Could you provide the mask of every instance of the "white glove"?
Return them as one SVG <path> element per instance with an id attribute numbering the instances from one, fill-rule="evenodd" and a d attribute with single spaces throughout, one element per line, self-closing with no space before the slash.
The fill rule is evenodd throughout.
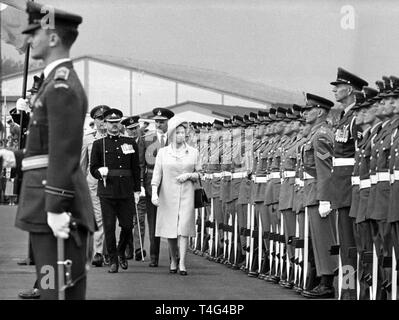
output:
<path id="1" fill-rule="evenodd" d="M 29 104 L 27 99 L 19 98 L 16 103 L 16 109 L 19 111 L 23 111 L 28 112 L 29 110 Z"/>
<path id="2" fill-rule="evenodd" d="M 191 178 L 191 173 L 184 173 L 180 175 L 176 178 L 179 183 L 183 183 L 189 179 Z"/>
<path id="3" fill-rule="evenodd" d="M 140 196 L 141 192 L 134 192 L 134 196 L 135 202 L 137 205 L 140 199 Z"/>
<path id="4" fill-rule="evenodd" d="M 71 217 L 69 213 L 65 212 L 61 213 L 62 214 L 57 213 L 47 212 L 47 222 L 54 234 L 54 236 L 60 238 L 65 239 L 69 238 L 70 228 L 69 229 L 69 224 Z"/>
<path id="5" fill-rule="evenodd" d="M 106 177 L 107 176 L 109 171 L 108 167 L 102 167 L 97 170 L 100 172 L 100 173 L 102 177 Z"/>
<path id="6" fill-rule="evenodd" d="M 319 213 L 322 218 L 324 218 L 328 216 L 328 215 L 331 211 L 331 202 L 329 201 L 320 201 L 319 204 Z"/>
<path id="7" fill-rule="evenodd" d="M 142 185 L 141 188 L 140 197 L 145 197 L 146 195 L 145 189 Z"/>
<path id="8" fill-rule="evenodd" d="M 154 206 L 159 207 L 159 199 L 157 194 L 153 194 L 151 200 L 151 201 Z"/>
<path id="9" fill-rule="evenodd" d="M 4 149 L 0 149 L 0 157 L 3 158 L 3 167 L 8 168 L 12 168 L 16 167 L 16 159 L 14 153 L 12 151 Z"/>

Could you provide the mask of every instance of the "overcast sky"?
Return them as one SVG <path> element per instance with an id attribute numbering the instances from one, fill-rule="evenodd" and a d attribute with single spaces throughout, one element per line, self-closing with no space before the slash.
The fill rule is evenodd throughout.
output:
<path id="1" fill-rule="evenodd" d="M 239 0 L 104 0 L 47 0 L 43 2 L 84 16 L 80 30 L 80 35 L 72 51 L 73 56 L 88 54 L 107 54 L 197 67 L 226 72 L 239 77 L 294 91 L 308 91 L 333 99 L 329 82 L 335 79 L 337 66 L 341 66 L 363 77 L 374 86 L 374 82 L 383 75 L 399 75 L 399 2 L 394 0 L 371 1 L 367 0 L 338 1 L 334 0 L 261 1 Z M 351 4 L 355 13 L 355 29 L 343 29 L 340 23 L 346 13 L 341 13 L 341 7 Z M 2 52 L 7 56 L 18 56 L 15 50 L 2 42 Z"/>

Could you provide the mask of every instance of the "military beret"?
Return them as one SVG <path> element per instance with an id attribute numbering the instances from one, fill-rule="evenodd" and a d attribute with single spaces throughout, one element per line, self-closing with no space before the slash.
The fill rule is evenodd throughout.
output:
<path id="1" fill-rule="evenodd" d="M 106 122 L 119 122 L 122 120 L 123 114 L 121 110 L 113 108 L 110 109 L 105 111 L 103 115 Z"/>
<path id="2" fill-rule="evenodd" d="M 104 112 L 110 109 L 110 107 L 106 105 L 99 105 L 95 107 L 90 111 L 90 116 L 93 120 L 94 119 L 99 116 L 103 116 Z"/>
<path id="3" fill-rule="evenodd" d="M 215 119 L 213 123 L 213 125 L 216 125 L 223 126 L 223 121 L 221 121 L 217 119 Z"/>
<path id="4" fill-rule="evenodd" d="M 327 99 L 320 96 L 314 95 L 315 94 L 306 93 L 306 102 L 307 102 L 303 109 L 310 109 L 316 107 L 323 108 L 329 110 L 334 106 L 334 103 L 331 101 Z"/>
<path id="5" fill-rule="evenodd" d="M 152 111 L 154 115 L 153 119 L 156 120 L 167 120 L 171 119 L 174 115 L 174 114 L 171 110 L 164 108 L 154 108 Z"/>
<path id="6" fill-rule="evenodd" d="M 27 1 L 26 11 L 28 14 L 28 26 L 21 32 L 24 34 L 28 34 L 33 32 L 37 29 L 43 26 L 50 28 L 52 27 L 48 22 L 54 21 L 54 28 L 61 27 L 72 29 L 77 29 L 78 25 L 82 23 L 82 17 L 78 15 L 61 10 L 53 8 L 53 10 L 49 10 L 51 7 L 35 2 L 31 1 Z M 48 18 L 49 14 L 53 14 L 53 20 Z"/>
<path id="7" fill-rule="evenodd" d="M 337 80 L 330 83 L 331 85 L 346 84 L 353 86 L 356 90 L 362 90 L 363 86 L 367 86 L 368 82 L 355 75 L 344 69 L 340 67 L 339 66 L 337 73 Z"/>
<path id="8" fill-rule="evenodd" d="M 140 116 L 131 116 L 121 121 L 122 126 L 123 125 L 128 129 L 133 128 L 139 126 L 139 122 Z"/>

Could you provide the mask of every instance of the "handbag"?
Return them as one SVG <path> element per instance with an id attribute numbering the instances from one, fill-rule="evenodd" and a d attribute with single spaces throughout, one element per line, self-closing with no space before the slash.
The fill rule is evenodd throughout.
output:
<path id="1" fill-rule="evenodd" d="M 203 188 L 201 183 L 201 179 L 199 179 L 199 181 L 200 187 L 194 190 L 194 208 L 201 208 L 207 206 L 205 205 L 209 205 L 209 200 L 204 189 Z"/>

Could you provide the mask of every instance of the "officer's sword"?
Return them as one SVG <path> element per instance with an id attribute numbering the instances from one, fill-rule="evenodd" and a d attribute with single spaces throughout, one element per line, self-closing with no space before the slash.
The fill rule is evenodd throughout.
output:
<path id="1" fill-rule="evenodd" d="M 392 251 L 392 288 L 391 299 L 393 300 L 397 300 L 397 263 L 395 249 L 393 246 Z"/>
<path id="2" fill-rule="evenodd" d="M 308 260 L 309 240 L 309 231 L 308 212 L 308 207 L 305 207 L 305 211 L 304 228 L 304 244 L 303 271 L 303 289 L 306 290 L 307 280 L 308 264 Z"/>
<path id="3" fill-rule="evenodd" d="M 137 229 L 138 229 L 139 237 L 140 246 L 142 261 L 142 262 L 146 261 L 144 259 L 144 254 L 142 242 L 141 233 L 141 229 L 139 217 L 137 205 L 138 204 L 134 201 L 136 213 Z"/>

